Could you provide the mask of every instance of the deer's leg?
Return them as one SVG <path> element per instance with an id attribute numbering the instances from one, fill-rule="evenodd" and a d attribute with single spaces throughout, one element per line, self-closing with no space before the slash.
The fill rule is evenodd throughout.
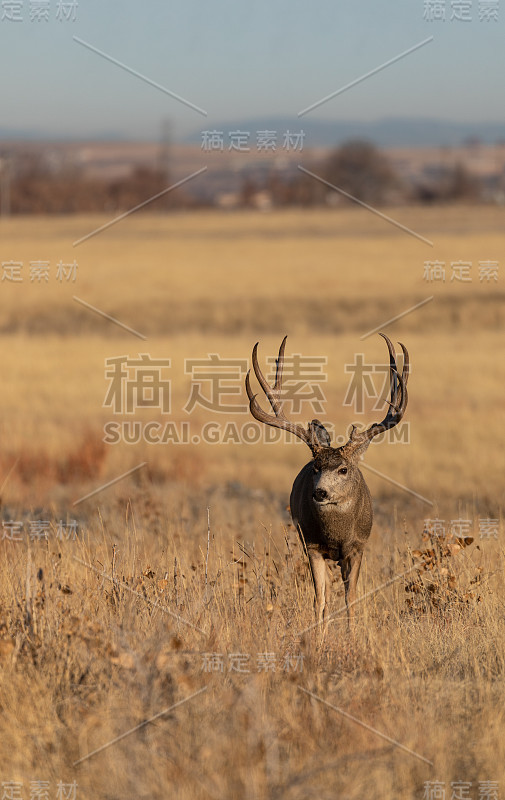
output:
<path id="1" fill-rule="evenodd" d="M 322 623 L 324 618 L 327 595 L 327 569 L 324 557 L 319 551 L 312 549 L 308 549 L 308 557 L 314 583 L 315 595 L 315 609 L 317 622 Z"/>
<path id="2" fill-rule="evenodd" d="M 341 566 L 341 571 L 344 584 L 345 594 L 345 599 L 347 610 L 348 625 L 350 629 L 353 623 L 355 606 L 357 585 L 362 558 L 362 552 L 357 552 L 343 559 Z"/>

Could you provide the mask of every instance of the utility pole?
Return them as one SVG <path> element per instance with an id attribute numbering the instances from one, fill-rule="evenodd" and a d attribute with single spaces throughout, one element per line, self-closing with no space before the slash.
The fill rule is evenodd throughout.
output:
<path id="1" fill-rule="evenodd" d="M 170 161 L 171 163 L 171 151 L 172 125 L 170 119 L 164 118 L 161 124 L 161 135 L 159 159 L 159 168 L 162 178 L 163 188 L 167 188 L 170 186 L 171 176 Z M 163 199 L 163 205 L 166 210 L 173 206 L 173 200 L 169 192 Z"/>

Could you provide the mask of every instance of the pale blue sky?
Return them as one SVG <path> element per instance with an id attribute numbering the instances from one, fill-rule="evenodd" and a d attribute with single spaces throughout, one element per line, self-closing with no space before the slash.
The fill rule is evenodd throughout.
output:
<path id="1" fill-rule="evenodd" d="M 472 22 L 450 21 L 452 0 L 445 0 L 447 21 L 427 22 L 422 18 L 426 0 L 304 0 L 255 0 L 251 2 L 176 0 L 170 3 L 159 0 L 79 0 L 76 22 L 56 21 L 57 0 L 48 0 L 50 22 L 30 22 L 30 0 L 23 0 L 23 22 L 0 21 L 0 129 L 29 129 L 53 136 L 88 136 L 101 131 L 118 131 L 128 138 L 158 138 L 162 119 L 171 118 L 176 136 L 227 121 L 269 115 L 292 115 L 432 35 L 435 40 L 312 112 L 314 118 L 371 120 L 386 116 L 435 117 L 451 120 L 505 120 L 503 81 L 505 74 L 505 0 L 498 2 L 498 22 L 479 22 L 479 10 L 486 0 L 472 0 L 467 5 Z M 206 119 L 72 40 L 75 35 L 209 112 Z"/>

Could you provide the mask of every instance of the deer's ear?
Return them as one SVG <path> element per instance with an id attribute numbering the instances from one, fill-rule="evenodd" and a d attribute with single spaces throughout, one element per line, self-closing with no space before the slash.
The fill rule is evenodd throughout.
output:
<path id="1" fill-rule="evenodd" d="M 309 432 L 313 447 L 331 447 L 331 440 L 328 432 L 322 423 L 319 420 L 315 419 L 309 423 Z"/>
<path id="2" fill-rule="evenodd" d="M 349 445 L 349 452 L 346 451 L 346 457 L 350 458 L 355 461 L 357 461 L 362 458 L 369 446 L 371 440 L 369 440 Z"/>

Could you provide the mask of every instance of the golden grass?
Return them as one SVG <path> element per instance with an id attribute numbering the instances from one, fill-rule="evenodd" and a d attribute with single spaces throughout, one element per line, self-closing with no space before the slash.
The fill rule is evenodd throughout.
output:
<path id="1" fill-rule="evenodd" d="M 2 741 L 12 743 L 0 755 L 2 774 L 16 780 L 78 781 L 80 796 L 219 797 L 335 797 L 421 797 L 425 780 L 503 781 L 503 678 L 505 663 L 503 608 L 503 555 L 495 544 L 485 543 L 481 552 L 465 550 L 454 573 L 463 584 L 480 564 L 485 581 L 477 588 L 482 602 L 449 605 L 442 613 L 414 614 L 408 608 L 402 579 L 360 603 L 355 639 L 348 640 L 343 615 L 336 616 L 322 644 L 316 632 L 299 633 L 312 624 L 312 588 L 301 549 L 290 530 L 288 544 L 283 541 L 284 516 L 267 494 L 235 496 L 231 490 L 195 492 L 180 485 L 155 490 L 146 483 L 100 503 L 83 515 L 84 541 L 30 545 L 12 543 L 3 547 L 2 618 Z M 421 537 L 382 526 L 370 543 L 360 582 L 361 593 L 371 592 L 410 566 L 406 546 L 416 547 Z M 201 694 L 77 765 L 78 760 L 136 726 L 202 690 Z M 207 524 L 205 503 L 211 507 L 211 535 L 207 587 L 205 580 Z M 414 752 L 407 752 L 357 723 L 357 719 Z M 344 604 L 339 580 L 332 600 L 335 612 Z M 242 672 L 230 668 L 237 653 L 247 656 Z M 308 696 L 304 689 L 352 716 L 354 720 Z M 276 670 L 261 668 L 268 652 Z M 116 587 L 104 575 L 117 577 Z M 235 543 L 242 541 L 246 556 Z"/>
<path id="2" fill-rule="evenodd" d="M 224 336 L 152 337 L 146 342 L 118 334 L 104 342 L 97 337 L 29 337 L 17 335 L 5 338 L 1 369 L 7 377 L 2 392 L 3 443 L 0 461 L 4 477 L 15 460 L 34 453 L 60 464 L 69 453 L 77 456 L 87 438 L 99 449 L 106 421 L 128 419 L 124 416 L 116 417 L 110 408 L 102 408 L 109 384 L 105 374 L 105 359 L 125 354 L 135 358 L 145 350 L 154 358 L 171 358 L 172 414 L 136 414 L 135 419 L 189 424 L 192 435 L 200 435 L 206 421 L 222 426 L 231 421 L 240 430 L 251 421 L 248 414 L 224 415 L 198 408 L 190 416 L 182 410 L 190 395 L 190 376 L 184 374 L 184 358 L 206 358 L 209 352 L 216 352 L 223 358 L 249 358 L 254 339 L 245 334 L 232 340 Z M 435 337 L 412 332 L 406 339 L 413 363 L 408 414 L 411 444 L 374 443 L 367 454 L 366 462 L 432 500 L 438 509 L 452 510 L 460 503 L 475 505 L 484 516 L 496 516 L 502 504 L 505 454 L 495 441 L 502 418 L 502 372 L 496 358 L 502 343 L 501 333 L 461 333 L 456 340 L 445 332 Z M 259 485 L 288 493 L 294 474 L 306 460 L 307 452 L 302 442 L 285 443 L 272 444 L 169 444 L 107 445 L 104 457 L 96 466 L 96 477 L 89 473 L 90 491 L 97 478 L 106 480 L 145 460 L 158 472 L 172 474 L 173 460 L 184 459 L 199 464 L 198 480 L 213 483 L 238 477 L 246 485 Z M 323 420 L 334 425 L 336 434 L 345 435 L 352 421 L 365 423 L 377 416 L 369 400 L 364 414 L 356 415 L 351 407 L 341 407 L 351 375 L 344 373 L 344 364 L 353 364 L 355 352 L 363 352 L 367 363 L 384 364 L 386 349 L 378 335 L 361 342 L 352 335 L 306 339 L 302 336 L 289 337 L 291 351 L 328 357 L 328 384 L 323 386 L 327 399 Z M 41 504 L 53 480 L 35 462 L 19 501 Z M 372 474 L 367 477 L 375 493 L 421 513 L 424 506 Z M 261 356 L 275 355 L 280 339 L 269 336 L 261 340 Z M 16 469 L 7 484 L 12 498 L 21 489 Z M 305 404 L 305 415 L 311 415 L 310 404 Z M 204 385 L 201 391 L 206 395 L 211 389 Z"/>
<path id="3" fill-rule="evenodd" d="M 50 221 L 30 218 L 2 222 L 2 261 L 24 261 L 26 282 L 15 285 L 2 282 L 3 303 L 0 319 L 0 331 L 11 332 L 112 335 L 109 326 L 101 324 L 85 309 L 69 302 L 74 293 L 148 335 L 174 335 L 178 330 L 250 334 L 300 331 L 305 335 L 350 331 L 362 333 L 433 293 L 438 301 L 402 321 L 401 331 L 424 330 L 427 326 L 454 331 L 468 328 L 469 321 L 487 330 L 503 322 L 503 285 L 477 281 L 478 261 L 499 260 L 503 249 L 502 209 L 464 208 L 449 209 L 386 209 L 390 216 L 435 243 L 432 247 L 359 208 L 340 212 L 306 210 L 279 212 L 269 215 L 258 213 L 174 215 L 166 217 L 134 215 L 73 248 L 72 243 L 105 223 L 100 217 L 58 218 Z M 76 283 L 60 283 L 52 278 L 47 285 L 29 284 L 29 261 L 48 259 L 55 271 L 57 262 L 79 262 Z M 424 260 L 447 262 L 447 283 L 426 283 L 423 279 Z M 450 282 L 450 261 L 473 261 L 473 284 Z"/>
<path id="4" fill-rule="evenodd" d="M 503 301 L 501 284 L 478 284 L 477 261 L 502 258 L 502 209 L 413 209 L 388 209 L 387 213 L 436 242 L 432 249 L 363 211 L 134 216 L 74 249 L 71 242 L 106 221 L 102 218 L 16 219 L 1 222 L 2 260 L 79 261 L 76 284 L 0 284 L 2 399 L 0 477 L 3 520 L 24 522 L 22 542 L 3 541 L 0 592 L 0 769 L 3 781 L 38 781 L 78 783 L 77 797 L 280 798 L 422 798 L 426 781 L 459 781 L 470 781 L 476 798 L 480 781 L 496 781 L 505 792 L 503 691 L 505 671 L 503 508 Z M 172 360 L 172 420 L 190 422 L 192 433 L 221 416 L 200 409 L 188 417 L 182 409 L 191 389 L 183 360 L 217 353 L 224 358 L 249 358 L 253 343 L 261 337 L 261 359 L 274 354 L 284 333 L 289 333 L 288 351 L 328 357 L 325 419 L 344 435 L 350 423 L 375 419 L 370 402 L 361 417 L 342 405 L 349 378 L 343 370 L 362 351 L 368 363 L 384 363 L 384 344 L 376 334 L 360 342 L 359 336 L 433 293 L 436 300 L 385 329 L 408 346 L 413 363 L 407 418 L 411 426 L 411 444 L 373 444 L 365 462 L 428 499 L 432 506 L 367 471 L 377 516 L 360 577 L 356 635 L 349 639 L 343 615 L 336 616 L 323 643 L 317 631 L 301 632 L 313 623 L 312 588 L 305 560 L 286 513 L 290 484 L 309 454 L 301 443 L 204 445 L 103 445 L 103 424 L 114 417 L 103 405 L 106 389 L 105 358 L 143 353 Z M 450 560 L 451 584 L 457 591 L 443 607 L 412 608 L 405 587 L 412 574 L 374 591 L 412 566 L 411 552 L 421 549 L 425 518 L 470 519 L 474 543 Z M 473 261 L 473 283 L 428 284 L 422 280 L 424 260 Z M 149 336 L 143 342 L 74 303 L 74 294 Z M 77 499 L 145 460 L 148 465 L 127 479 L 75 506 Z M 48 541 L 31 541 L 27 531 L 31 520 L 49 521 Z M 79 526 L 75 542 L 57 539 L 58 522 L 76 519 Z M 74 763 L 167 708 L 172 710 L 78 764 Z M 478 538 L 481 518 L 498 519 L 498 540 Z M 305 693 L 304 689 L 390 738 L 382 737 Z M 230 671 L 232 654 L 248 655 L 247 672 Z M 336 574 L 332 611 L 344 604 L 340 577 Z M 275 671 L 261 670 L 257 659 L 267 652 L 275 657 Z M 206 659 L 221 655 L 223 670 L 206 671 Z M 472 600 L 461 601 L 474 575 L 480 575 Z M 229 416 L 240 428 L 249 418 L 239 414 Z M 146 411 L 134 419 L 163 419 Z M 207 555 L 207 508 L 210 512 L 209 550 Z"/>

